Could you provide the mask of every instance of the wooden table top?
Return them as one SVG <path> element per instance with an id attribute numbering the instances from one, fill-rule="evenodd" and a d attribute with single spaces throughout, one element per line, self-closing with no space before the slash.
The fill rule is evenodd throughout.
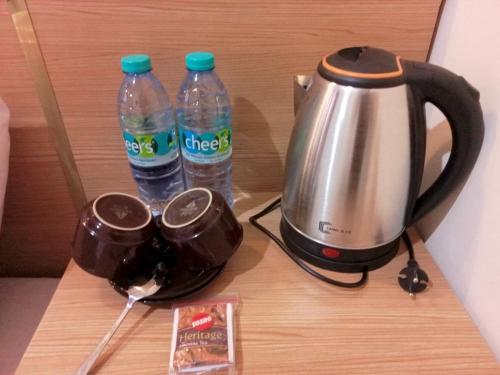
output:
<path id="1" fill-rule="evenodd" d="M 417 259 L 432 279 L 432 288 L 412 299 L 398 287 L 397 275 L 407 262 L 407 254 L 402 252 L 386 266 L 369 274 L 368 284 L 361 289 L 351 290 L 328 285 L 303 272 L 268 238 L 248 223 L 248 216 L 277 194 L 257 193 L 238 201 L 236 208 L 245 231 L 243 243 L 220 276 L 209 286 L 193 298 L 200 299 L 218 294 L 238 293 L 240 300 L 236 316 L 237 366 L 241 374 L 499 374 L 500 367 L 474 325 L 417 236 L 413 234 Z M 107 281 L 87 274 L 71 261 L 19 367 L 16 374 L 72 374 L 105 334 L 124 307 L 126 300 L 111 289 Z M 134 307 L 97 363 L 94 374 L 168 374 L 172 313 L 168 308 L 154 308 L 138 303 Z M 275 212 L 260 221 L 277 231 L 280 213 Z M 358 275 L 337 275 L 339 279 L 354 280 Z"/>

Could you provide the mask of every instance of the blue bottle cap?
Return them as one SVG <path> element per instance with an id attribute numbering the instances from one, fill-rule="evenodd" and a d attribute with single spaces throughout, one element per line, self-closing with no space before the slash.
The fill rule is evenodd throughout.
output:
<path id="1" fill-rule="evenodd" d="M 144 54 L 137 54 L 135 55 L 128 55 L 121 58 L 121 68 L 124 73 L 143 73 L 152 70 L 151 60 L 149 56 Z"/>
<path id="2" fill-rule="evenodd" d="M 214 55 L 210 52 L 191 52 L 186 55 L 185 60 L 186 65 L 187 69 L 195 71 L 205 71 L 210 70 L 214 68 Z"/>

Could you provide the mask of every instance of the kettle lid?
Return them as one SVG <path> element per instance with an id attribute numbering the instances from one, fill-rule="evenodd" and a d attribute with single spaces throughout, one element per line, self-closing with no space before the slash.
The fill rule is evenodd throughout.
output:
<path id="1" fill-rule="evenodd" d="M 340 50 L 323 58 L 318 67 L 318 73 L 324 78 L 330 81 L 343 85 L 366 88 L 394 87 L 404 83 L 403 70 L 399 57 L 385 50 L 364 46 L 366 47 L 351 47 Z"/>

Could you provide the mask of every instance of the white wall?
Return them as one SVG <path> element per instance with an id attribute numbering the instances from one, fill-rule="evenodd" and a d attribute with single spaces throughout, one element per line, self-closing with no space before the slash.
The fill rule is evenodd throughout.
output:
<path id="1" fill-rule="evenodd" d="M 419 223 L 419 230 L 427 240 L 427 247 L 497 357 L 500 361 L 500 129 L 500 0 L 447 0 L 438 30 L 430 61 L 462 75 L 480 91 L 485 123 L 485 138 L 481 153 L 473 173 L 451 207 L 451 202 L 446 203 Z M 443 116 L 432 109 L 427 125 L 432 128 L 441 123 Z M 443 134 L 430 128 L 429 133 Z M 437 229 L 435 223 L 444 217 Z"/>

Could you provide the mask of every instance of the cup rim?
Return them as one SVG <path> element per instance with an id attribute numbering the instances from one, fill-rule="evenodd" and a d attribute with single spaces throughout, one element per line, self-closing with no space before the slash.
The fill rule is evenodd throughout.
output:
<path id="1" fill-rule="evenodd" d="M 119 192 L 108 192 L 110 193 L 105 193 L 101 195 L 94 199 L 92 206 L 92 211 L 95 216 L 105 225 L 111 228 L 122 231 L 136 231 L 145 228 L 150 223 L 152 219 L 152 215 L 150 210 L 148 206 L 141 200 L 137 197 L 130 194 Z M 97 202 L 102 198 L 109 196 L 110 195 L 120 195 L 128 197 L 133 199 L 139 202 L 144 208 L 148 214 L 148 218 L 145 223 L 139 226 L 129 228 L 117 226 L 108 222 L 98 214 L 96 207 Z"/>
<path id="2" fill-rule="evenodd" d="M 187 190 L 176 196 L 167 204 L 163 210 L 161 220 L 163 225 L 169 228 L 176 229 L 188 226 L 196 221 L 206 213 L 210 207 L 212 203 L 213 197 L 212 193 L 209 189 L 201 187 L 192 188 Z M 209 195 L 209 199 L 208 203 L 203 211 L 194 218 L 189 221 L 185 223 L 176 225 L 170 224 L 165 220 L 165 214 L 167 210 L 173 202 L 182 196 L 186 194 L 197 190 L 205 191 Z"/>

